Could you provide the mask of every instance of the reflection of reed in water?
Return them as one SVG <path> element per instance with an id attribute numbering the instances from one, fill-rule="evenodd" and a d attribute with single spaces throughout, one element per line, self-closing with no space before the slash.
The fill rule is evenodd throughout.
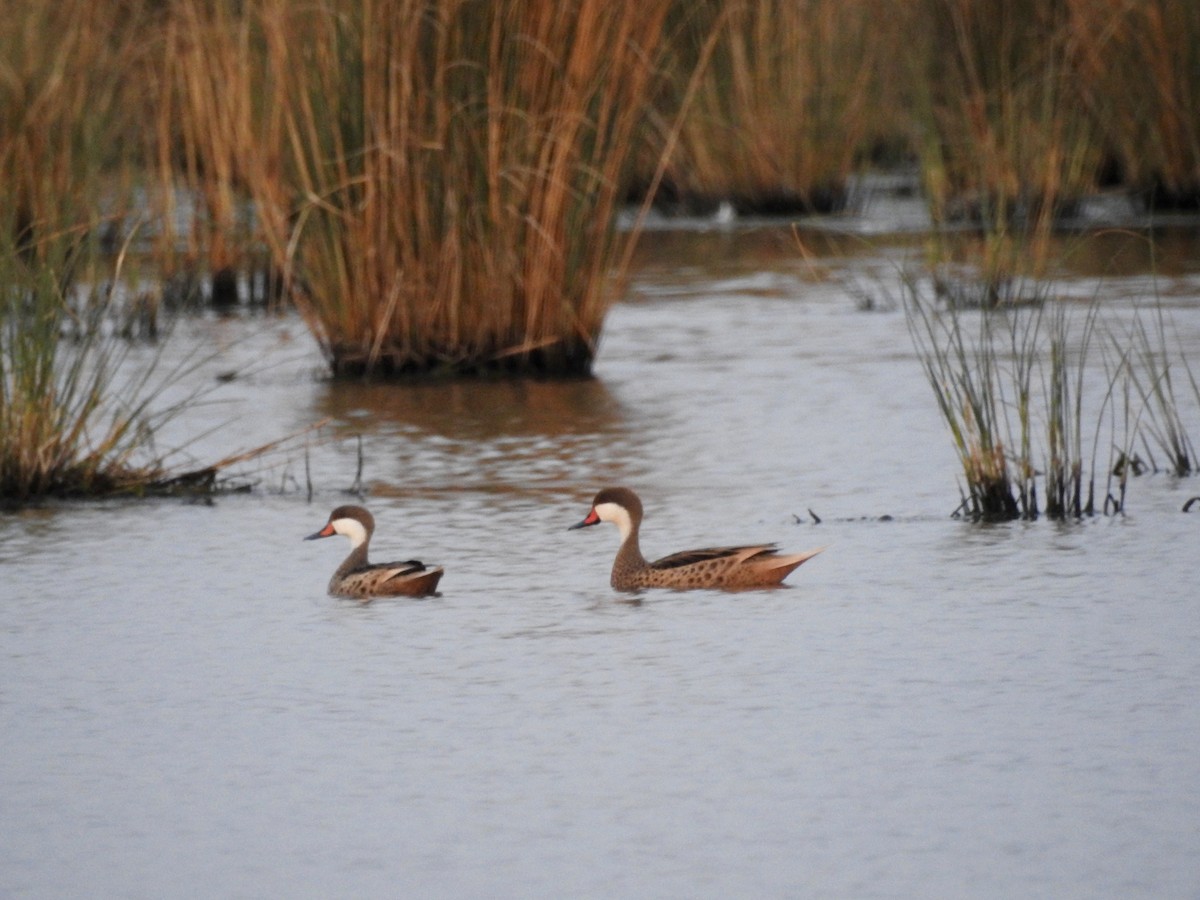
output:
<path id="1" fill-rule="evenodd" d="M 602 381 L 596 379 L 557 381 L 502 379 L 493 381 L 441 381 L 403 385 L 347 383 L 331 381 L 318 401 L 317 416 L 330 418 L 336 431 L 352 435 L 365 431 L 414 431 L 458 441 L 481 441 L 522 436 L 552 436 L 599 433 L 618 429 L 625 418 L 621 408 Z"/>
<path id="2" fill-rule="evenodd" d="M 628 429 L 625 412 L 600 380 L 560 381 L 508 380 L 463 382 L 443 381 L 403 385 L 329 382 L 317 400 L 313 415 L 329 418 L 344 469 L 335 477 L 347 480 L 357 466 L 371 496 L 468 493 L 539 495 L 602 476 L 618 477 L 629 473 L 610 462 L 612 442 Z"/>

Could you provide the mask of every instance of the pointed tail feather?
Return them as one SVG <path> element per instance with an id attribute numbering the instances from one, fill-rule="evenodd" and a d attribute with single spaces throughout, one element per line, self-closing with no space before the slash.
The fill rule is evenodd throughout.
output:
<path id="1" fill-rule="evenodd" d="M 781 579 L 807 561 L 827 549 L 825 546 L 795 554 L 775 556 L 769 559 L 768 568 L 774 572 L 779 571 Z"/>

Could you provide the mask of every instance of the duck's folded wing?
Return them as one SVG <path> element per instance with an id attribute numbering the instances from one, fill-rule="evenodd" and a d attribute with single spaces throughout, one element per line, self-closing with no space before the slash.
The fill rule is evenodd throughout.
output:
<path id="1" fill-rule="evenodd" d="M 411 576 L 418 573 L 427 571 L 428 566 L 417 560 L 406 561 L 372 565 L 371 569 L 375 571 L 380 579 L 384 581 Z"/>
<path id="2" fill-rule="evenodd" d="M 677 552 L 650 563 L 652 569 L 670 569 L 702 562 L 723 559 L 739 562 L 761 554 L 773 554 L 776 550 L 776 544 L 754 545 L 706 548 Z"/>

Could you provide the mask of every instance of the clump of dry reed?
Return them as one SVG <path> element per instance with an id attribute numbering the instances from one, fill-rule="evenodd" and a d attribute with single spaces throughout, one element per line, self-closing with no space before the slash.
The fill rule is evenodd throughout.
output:
<path id="1" fill-rule="evenodd" d="M 227 77 L 192 80 L 196 140 L 219 129 L 225 105 L 254 119 L 249 135 L 228 140 L 240 150 L 267 243 L 298 289 L 297 302 L 337 375 L 509 370 L 551 374 L 587 373 L 631 236 L 614 231 L 622 171 L 651 85 L 669 3 L 664 0 L 580 0 L 550 5 L 529 0 L 490 4 L 479 0 L 331 0 L 310 4 L 257 0 L 242 4 L 238 26 L 210 28 L 209 3 L 189 3 L 216 59 L 237 59 Z"/>
<path id="2" fill-rule="evenodd" d="M 15 243 L 10 213 L 0 220 L 0 506 L 18 505 L 41 498 L 122 495 L 204 494 L 243 487 L 229 480 L 228 469 L 275 451 L 284 441 L 277 441 L 195 468 L 177 463 L 181 449 L 159 450 L 155 437 L 164 425 L 194 408 L 218 383 L 198 380 L 192 390 L 180 389 L 209 358 L 196 350 L 168 363 L 163 343 L 150 355 L 132 353 L 134 345 L 121 330 L 121 296 L 127 294 L 129 281 L 122 268 L 129 242 L 113 258 L 100 250 L 95 228 L 60 228 L 33 246 Z M 69 266 L 78 276 L 67 281 L 61 274 Z"/>
<path id="3" fill-rule="evenodd" d="M 154 364 L 133 370 L 124 364 L 131 345 L 111 328 L 112 282 L 95 288 L 75 286 L 61 276 L 67 266 L 79 273 L 79 284 L 100 284 L 95 242 L 86 229 L 61 229 L 30 246 L 27 237 L 19 244 L 12 239 L 13 225 L 11 212 L 0 227 L 0 503 L 19 503 L 42 496 L 89 496 L 151 489 L 169 476 L 166 469 L 150 451 L 156 424 L 182 410 L 181 404 L 154 416 L 149 409 L 163 387 L 153 387 Z"/>
<path id="4" fill-rule="evenodd" d="M 648 159 L 654 163 L 682 103 L 703 47 L 715 27 L 717 40 L 691 103 L 684 112 L 677 145 L 668 164 L 660 203 L 669 195 L 684 209 L 703 210 L 729 200 L 740 213 L 828 212 L 845 204 L 847 181 L 884 109 L 878 102 L 881 41 L 873 36 L 875 0 L 767 0 L 763 2 L 708 0 L 678 7 L 680 18 L 672 45 L 668 85 L 658 99 L 662 136 Z"/>

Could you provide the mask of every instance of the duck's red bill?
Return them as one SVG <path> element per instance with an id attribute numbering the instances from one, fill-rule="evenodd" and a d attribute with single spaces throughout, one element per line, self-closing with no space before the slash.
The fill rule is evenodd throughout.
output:
<path id="1" fill-rule="evenodd" d="M 574 525 L 570 526 L 568 530 L 576 529 L 597 524 L 601 521 L 595 509 L 593 508 L 585 519 Z"/>

